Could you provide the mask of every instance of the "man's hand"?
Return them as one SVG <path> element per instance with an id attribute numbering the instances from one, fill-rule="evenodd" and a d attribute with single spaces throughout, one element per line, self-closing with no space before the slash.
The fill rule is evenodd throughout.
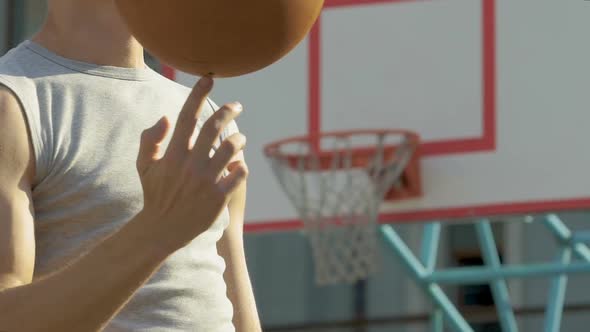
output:
<path id="1" fill-rule="evenodd" d="M 162 118 L 155 126 L 143 132 L 137 164 L 144 192 L 144 214 L 151 216 L 154 222 L 150 225 L 158 236 L 158 242 L 168 246 L 172 250 L 177 250 L 208 229 L 218 217 L 227 204 L 233 192 L 245 181 L 248 174 L 246 165 L 241 162 L 233 164 L 227 176 L 223 175 L 232 159 L 244 148 L 247 139 L 241 134 L 237 133 L 229 137 L 222 143 L 212 157 L 210 153 L 223 130 L 243 110 L 239 103 L 227 104 L 211 116 L 203 126 L 193 145 L 192 138 L 200 114 L 213 84 L 212 78 L 205 77 L 200 80 L 191 93 L 180 114 L 172 138 L 165 154 L 160 153 L 160 145 L 170 128 L 169 120 Z"/>

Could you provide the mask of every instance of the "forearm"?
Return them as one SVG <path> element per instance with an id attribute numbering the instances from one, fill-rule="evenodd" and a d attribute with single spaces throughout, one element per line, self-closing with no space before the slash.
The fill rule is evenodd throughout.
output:
<path id="1" fill-rule="evenodd" d="M 261 331 L 260 323 L 252 287 L 246 263 L 243 242 L 243 237 L 241 231 L 228 229 L 224 235 L 220 243 L 220 254 L 226 259 L 226 270 L 224 274 L 224 279 L 227 285 L 227 294 L 234 307 L 234 317 L 233 322 L 238 332 Z"/>
<path id="2" fill-rule="evenodd" d="M 0 293 L 0 331 L 96 331 L 101 329 L 120 309 L 140 286 L 144 284 L 157 269 L 167 256 L 164 250 L 150 244 L 152 237 L 142 223 L 144 217 L 140 214 L 120 230 L 100 243 L 90 251 L 68 266 L 57 272 L 30 284 L 5 290 Z"/>

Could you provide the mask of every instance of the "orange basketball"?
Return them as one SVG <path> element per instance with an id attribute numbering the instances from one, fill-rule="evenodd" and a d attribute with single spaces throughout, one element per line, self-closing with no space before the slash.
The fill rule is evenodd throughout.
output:
<path id="1" fill-rule="evenodd" d="M 163 62 L 183 71 L 200 76 L 210 74 L 217 77 L 239 76 L 259 70 L 272 64 L 290 52 L 307 34 L 320 14 L 324 0 L 115 0 L 119 10 L 132 33 L 147 50 Z"/>

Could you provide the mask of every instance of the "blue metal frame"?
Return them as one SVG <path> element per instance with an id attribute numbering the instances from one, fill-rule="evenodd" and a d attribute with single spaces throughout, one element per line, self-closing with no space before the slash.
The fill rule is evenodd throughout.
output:
<path id="1" fill-rule="evenodd" d="M 430 331 L 433 332 L 444 332 L 444 320 L 443 313 L 441 309 L 437 307 L 433 311 L 431 315 L 431 320 Z"/>
<path id="2" fill-rule="evenodd" d="M 518 331 L 515 318 L 509 296 L 508 288 L 505 279 L 499 278 L 491 281 L 491 287 L 494 300 L 497 310 L 503 332 L 513 332 Z M 501 268 L 501 263 L 499 257 L 497 248 L 494 240 L 492 228 L 489 221 L 485 220 L 479 220 L 475 226 L 480 244 L 483 258 L 485 264 L 495 269 Z"/>
<path id="3" fill-rule="evenodd" d="M 438 248 L 440 239 L 441 223 L 429 223 L 424 228 L 424 235 L 421 246 L 421 254 L 420 259 L 427 273 L 431 273 L 435 270 Z M 431 315 L 431 332 L 443 332 L 444 321 L 443 312 L 439 307 L 435 307 Z"/>
<path id="4" fill-rule="evenodd" d="M 544 217 L 543 223 L 554 236 L 560 245 L 559 257 L 552 263 L 545 263 L 514 265 L 503 265 L 500 260 L 494 239 L 490 221 L 486 219 L 478 220 L 475 226 L 485 265 L 481 267 L 465 267 L 436 270 L 436 263 L 441 227 L 439 222 L 424 225 L 424 234 L 421 246 L 420 258 L 417 258 L 391 225 L 381 225 L 380 231 L 385 241 L 410 274 L 432 300 L 435 307 L 432 312 L 430 329 L 434 332 L 443 332 L 443 323 L 452 331 L 461 332 L 473 331 L 463 316 L 449 299 L 439 285 L 444 284 L 457 284 L 490 283 L 502 330 L 506 332 L 516 332 L 518 329 L 506 282 L 507 278 L 526 278 L 553 277 L 545 313 L 545 325 L 544 332 L 558 332 L 560 328 L 569 273 L 590 273 L 590 250 L 584 242 L 590 242 L 590 232 L 572 232 L 554 213 Z M 583 261 L 571 263 L 574 254 Z"/>
<path id="5" fill-rule="evenodd" d="M 422 264 L 396 232 L 391 225 L 383 225 L 380 229 L 388 245 L 392 248 L 394 253 L 398 256 L 403 264 L 408 270 L 412 276 L 431 298 L 436 306 L 441 309 L 446 323 L 451 330 L 458 332 L 471 332 L 473 331 L 469 325 L 444 292 L 436 282 L 425 282 L 425 276 L 432 273 L 427 271 Z"/>
<path id="6" fill-rule="evenodd" d="M 544 332 L 559 332 L 565 298 L 567 282 L 568 278 L 566 274 L 561 274 L 553 278 L 550 290 L 545 315 L 545 325 Z M 562 264 L 568 264 L 571 262 L 572 250 L 568 247 L 563 247 L 560 251 L 559 257 L 557 261 Z"/>

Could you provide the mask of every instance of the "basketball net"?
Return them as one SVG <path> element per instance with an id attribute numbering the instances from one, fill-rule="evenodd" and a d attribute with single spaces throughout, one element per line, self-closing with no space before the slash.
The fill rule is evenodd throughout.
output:
<path id="1" fill-rule="evenodd" d="M 352 283 L 366 278 L 377 271 L 379 257 L 377 224 L 380 206 L 386 193 L 396 183 L 412 156 L 417 144 L 417 136 L 402 131 L 357 131 L 327 134 L 323 134 L 318 142 L 306 137 L 289 139 L 269 145 L 265 150 L 274 172 L 281 186 L 289 198 L 303 222 L 305 233 L 309 239 L 314 260 L 316 282 L 320 285 L 334 284 L 344 282 Z"/>

